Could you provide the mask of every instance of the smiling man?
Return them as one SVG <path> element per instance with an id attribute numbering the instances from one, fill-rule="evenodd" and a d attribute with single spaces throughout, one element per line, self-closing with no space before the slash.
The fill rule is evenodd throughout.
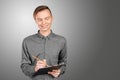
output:
<path id="1" fill-rule="evenodd" d="M 44 5 L 41 5 L 36 8 L 33 14 L 34 19 L 36 23 L 37 24 L 39 29 L 37 33 L 29 36 L 25 38 L 24 39 L 22 45 L 22 57 L 21 68 L 23 72 L 26 76 L 28 76 L 33 80 L 55 80 L 59 79 L 59 76 L 63 74 L 65 72 L 66 68 L 67 57 L 66 40 L 65 38 L 52 32 L 51 27 L 53 19 L 53 15 L 52 15 L 51 11 L 48 6 Z M 44 74 L 33 76 L 39 69 L 47 67 L 47 66 L 60 65 L 60 64 L 64 64 L 63 66 L 56 70 L 51 70 L 53 71 L 46 73 L 48 74 Z M 33 57 L 36 57 L 40 59 L 35 60 L 37 59 Z"/>

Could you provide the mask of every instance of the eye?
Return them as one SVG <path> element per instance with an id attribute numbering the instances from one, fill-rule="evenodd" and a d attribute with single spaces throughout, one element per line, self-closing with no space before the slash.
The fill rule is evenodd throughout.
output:
<path id="1" fill-rule="evenodd" d="M 46 17 L 45 20 L 49 20 L 49 17 Z"/>
<path id="2" fill-rule="evenodd" d="M 37 21 L 42 21 L 42 19 L 38 18 L 37 17 Z"/>

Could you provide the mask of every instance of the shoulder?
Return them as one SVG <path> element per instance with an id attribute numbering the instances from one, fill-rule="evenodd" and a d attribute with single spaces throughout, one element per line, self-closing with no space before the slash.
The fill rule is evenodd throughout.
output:
<path id="1" fill-rule="evenodd" d="M 37 34 L 32 34 L 34 35 L 30 35 L 24 38 L 23 41 L 24 42 L 29 42 L 35 39 L 36 37 L 37 39 Z"/>
<path id="2" fill-rule="evenodd" d="M 66 43 L 67 41 L 65 37 L 54 33 L 54 38 L 59 41 L 63 43 Z"/>

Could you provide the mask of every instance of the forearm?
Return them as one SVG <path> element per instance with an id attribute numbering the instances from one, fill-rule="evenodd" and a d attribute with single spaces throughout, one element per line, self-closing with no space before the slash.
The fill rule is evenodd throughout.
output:
<path id="1" fill-rule="evenodd" d="M 22 65 L 21 63 L 21 68 L 23 73 L 27 76 L 32 77 L 35 72 L 34 67 L 34 65 L 31 65 L 27 63 L 23 63 Z"/>
<path id="2" fill-rule="evenodd" d="M 64 74 L 66 70 L 67 60 L 67 48 L 66 43 L 65 41 L 64 45 L 59 54 L 59 59 L 58 64 L 62 64 L 64 65 L 60 68 L 61 72 L 60 74 Z"/>
<path id="3" fill-rule="evenodd" d="M 60 74 L 64 74 L 66 70 L 66 66 L 62 66 L 60 69 Z"/>
<path id="4" fill-rule="evenodd" d="M 65 58 L 65 61 L 60 62 L 59 65 L 63 65 L 60 67 L 60 75 L 65 73 L 66 69 L 67 62 Z"/>

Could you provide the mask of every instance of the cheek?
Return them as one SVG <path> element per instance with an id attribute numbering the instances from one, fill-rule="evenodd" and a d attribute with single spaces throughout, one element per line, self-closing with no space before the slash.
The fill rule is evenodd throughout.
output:
<path id="1" fill-rule="evenodd" d="M 52 20 L 47 22 L 48 24 L 52 24 Z"/>
<path id="2" fill-rule="evenodd" d="M 40 26 L 42 23 L 40 22 L 36 22 L 36 24 Z"/>

